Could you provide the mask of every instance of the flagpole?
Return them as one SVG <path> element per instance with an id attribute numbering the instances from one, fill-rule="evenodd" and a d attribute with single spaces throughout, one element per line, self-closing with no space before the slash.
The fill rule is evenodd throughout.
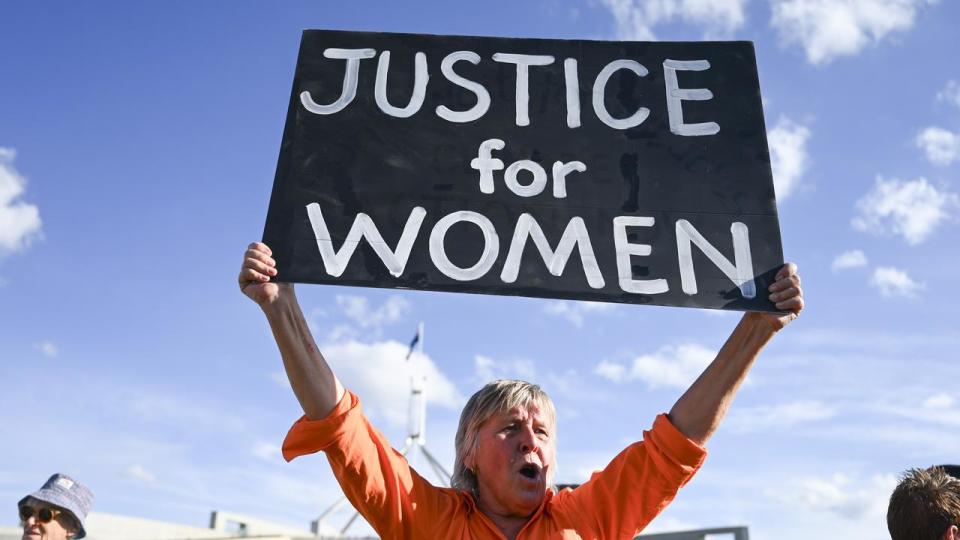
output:
<path id="1" fill-rule="evenodd" d="M 421 320 L 418 325 L 418 333 L 419 337 L 418 344 L 418 351 L 422 356 L 424 353 L 424 324 Z"/>
<path id="2" fill-rule="evenodd" d="M 419 421 L 418 432 L 419 434 L 418 441 L 421 447 L 425 447 L 426 442 L 425 435 L 426 400 L 425 390 L 426 388 L 426 376 L 421 373 L 417 375 L 420 377 L 420 387 L 421 391 L 419 407 Z M 418 343 L 418 351 L 421 356 L 425 358 L 424 353 L 424 323 L 420 320 L 418 327 L 419 342 Z"/>

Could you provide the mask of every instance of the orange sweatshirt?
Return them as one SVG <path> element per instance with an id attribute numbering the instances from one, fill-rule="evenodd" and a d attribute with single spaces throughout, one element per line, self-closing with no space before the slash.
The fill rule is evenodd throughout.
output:
<path id="1" fill-rule="evenodd" d="M 293 425 L 283 444 L 283 456 L 289 461 L 301 455 L 324 451 L 336 477 L 347 498 L 383 539 L 504 539 L 503 535 L 490 519 L 477 508 L 471 495 L 461 490 L 435 487 L 413 470 L 402 455 L 390 447 L 386 438 L 372 426 L 362 413 L 358 397 L 348 391 L 327 418 L 312 421 L 302 418 Z M 517 540 L 562 539 L 632 539 L 673 500 L 677 492 L 700 467 L 706 455 L 706 450 L 684 437 L 662 413 L 657 417 L 651 430 L 644 432 L 644 439 L 627 447 L 606 466 L 577 488 L 547 493 L 544 501 L 517 536 Z"/>

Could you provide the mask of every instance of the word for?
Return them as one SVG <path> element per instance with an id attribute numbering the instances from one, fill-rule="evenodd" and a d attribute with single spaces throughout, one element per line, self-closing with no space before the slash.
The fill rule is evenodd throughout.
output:
<path id="1" fill-rule="evenodd" d="M 531 160 L 519 160 L 507 167 L 504 176 L 506 186 L 515 194 L 522 197 L 530 197 L 541 194 L 547 183 L 547 177 L 546 172 L 541 165 Z M 478 157 L 471 160 L 470 167 L 480 172 L 479 187 L 483 194 L 491 194 L 495 192 L 493 170 L 504 170 L 504 164 L 502 160 L 492 157 L 492 150 L 502 150 L 505 146 L 505 142 L 500 139 L 488 139 L 481 143 L 478 152 Z M 587 168 L 583 162 L 579 161 L 565 162 L 557 161 L 552 165 L 553 194 L 554 198 L 563 198 L 567 197 L 566 184 L 566 176 L 572 172 L 584 172 Z M 520 171 L 528 171 L 532 177 L 530 184 L 524 185 L 518 181 L 518 175 Z"/>
<path id="2" fill-rule="evenodd" d="M 480 279 L 488 273 L 499 257 L 500 239 L 492 222 L 481 214 L 471 211 L 455 211 L 438 220 L 430 233 L 428 243 L 429 255 L 436 269 L 449 278 L 463 282 Z M 412 209 L 395 249 L 390 248 L 369 215 L 358 213 L 340 249 L 335 249 L 319 204 L 310 202 L 306 208 L 326 272 L 333 277 L 341 277 L 359 243 L 365 239 L 392 276 L 402 276 L 427 211 L 418 205 Z M 500 276 L 502 283 L 514 283 L 518 277 L 522 255 L 528 240 L 532 240 L 550 274 L 561 276 L 574 249 L 578 249 L 587 283 L 592 289 L 601 289 L 607 285 L 597 261 L 591 240 L 583 219 L 577 215 L 570 219 L 555 249 L 550 244 L 535 218 L 524 212 L 517 220 Z M 756 292 L 747 225 L 735 221 L 730 228 L 734 247 L 734 262 L 730 262 L 685 219 L 677 219 L 675 229 L 682 291 L 691 296 L 698 291 L 692 256 L 693 243 L 739 288 L 743 298 L 755 298 Z M 648 216 L 618 216 L 613 219 L 613 240 L 616 254 L 618 283 L 621 290 L 628 293 L 651 295 L 665 293 L 669 287 L 666 279 L 633 279 L 630 257 L 650 256 L 652 245 L 628 242 L 627 227 L 654 227 L 655 219 Z M 457 223 L 469 223 L 479 228 L 484 239 L 478 262 L 469 267 L 459 267 L 452 262 L 445 251 L 444 240 L 449 229 Z"/>
<path id="3" fill-rule="evenodd" d="M 717 122 L 684 123 L 682 101 L 687 100 L 703 101 L 712 99 L 713 93 L 707 88 L 680 88 L 676 71 L 703 71 L 711 68 L 708 60 L 679 60 L 665 59 L 662 65 L 664 72 L 664 87 L 670 131 L 679 136 L 713 135 L 721 131 Z M 423 105 L 430 76 L 425 52 L 416 52 L 414 59 L 414 83 L 409 102 L 402 107 L 391 104 L 387 98 L 387 84 L 391 55 L 390 51 L 382 51 L 379 56 L 374 89 L 375 101 L 380 110 L 388 115 L 399 118 L 407 118 L 418 112 Z M 475 94 L 478 103 L 464 111 L 454 111 L 444 105 L 437 106 L 434 113 L 442 119 L 455 123 L 464 123 L 474 121 L 484 116 L 491 106 L 490 94 L 482 84 L 464 77 L 454 70 L 455 63 L 463 61 L 478 65 L 482 58 L 474 52 L 465 50 L 448 53 L 441 62 L 441 72 L 448 81 Z M 305 110 L 318 115 L 334 114 L 346 108 L 356 97 L 361 60 L 376 57 L 376 50 L 371 48 L 352 49 L 328 48 L 322 53 L 326 58 L 346 61 L 341 93 L 337 100 L 329 104 L 317 104 L 309 91 L 300 92 L 300 100 Z M 592 108 L 598 119 L 613 129 L 624 130 L 639 126 L 649 117 L 651 111 L 646 107 L 640 107 L 627 118 L 614 118 L 605 105 L 606 87 L 613 74 L 621 70 L 629 70 L 638 77 L 646 77 L 650 71 L 643 65 L 631 59 L 617 59 L 610 62 L 597 74 L 592 87 Z M 491 56 L 494 62 L 516 65 L 515 106 L 515 122 L 517 126 L 529 126 L 529 75 L 531 68 L 550 65 L 556 61 L 553 55 L 534 55 L 497 52 Z M 581 108 L 578 64 L 576 58 L 567 58 L 563 61 L 566 104 L 566 121 L 569 128 L 581 126 Z"/>

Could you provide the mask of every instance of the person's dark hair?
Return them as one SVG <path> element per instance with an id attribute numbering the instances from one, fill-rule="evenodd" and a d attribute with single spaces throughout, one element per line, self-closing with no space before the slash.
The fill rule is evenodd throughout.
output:
<path id="1" fill-rule="evenodd" d="M 68 532 L 76 534 L 81 530 L 81 526 L 79 520 L 68 510 L 64 510 L 59 516 L 61 519 L 64 526 L 68 531 Z"/>
<path id="2" fill-rule="evenodd" d="M 960 465 L 955 465 L 946 464 L 937 466 L 943 468 L 946 473 L 951 476 L 955 478 L 960 479 Z"/>
<path id="3" fill-rule="evenodd" d="M 952 525 L 960 525 L 960 480 L 947 474 L 942 467 L 932 467 L 927 469 L 910 469 L 903 474 L 900 482 L 891 495 L 887 515 L 887 524 L 892 540 L 940 540 L 945 532 Z"/>

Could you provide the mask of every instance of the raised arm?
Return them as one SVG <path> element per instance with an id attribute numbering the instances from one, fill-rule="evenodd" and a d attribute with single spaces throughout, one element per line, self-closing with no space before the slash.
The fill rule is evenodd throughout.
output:
<path id="1" fill-rule="evenodd" d="M 248 245 L 238 279 L 241 291 L 260 306 L 266 316 L 281 354 L 285 370 L 294 392 L 307 418 L 313 420 L 325 418 L 344 395 L 344 389 L 318 349 L 298 304 L 293 284 L 287 283 L 274 283 L 269 280 L 277 274 L 276 265 L 269 247 L 258 242 Z"/>
<path id="2" fill-rule="evenodd" d="M 458 500 L 452 491 L 434 488 L 411 468 L 403 456 L 391 448 L 389 442 L 362 414 L 359 399 L 351 393 L 344 399 L 345 391 L 316 346 L 297 301 L 292 284 L 271 282 L 270 278 L 277 275 L 275 262 L 268 247 L 261 243 L 253 243 L 247 248 L 239 277 L 240 289 L 261 307 L 267 318 L 282 356 L 288 378 L 306 417 L 295 422 L 284 443 L 284 456 L 289 459 L 319 451 L 324 452 L 347 498 L 382 538 L 433 538 L 438 536 L 438 529 L 445 528 L 446 516 L 456 508 Z M 435 520 L 422 516 L 441 516 Z"/>
<path id="3" fill-rule="evenodd" d="M 795 263 L 789 263 L 778 272 L 775 282 L 769 288 L 770 298 L 777 308 L 788 313 L 784 315 L 756 312 L 747 312 L 711 363 L 675 404 L 669 414 L 671 421 L 686 437 L 703 446 L 718 427 L 744 379 L 764 346 L 791 321 L 797 317 L 804 305 L 800 280 Z"/>

